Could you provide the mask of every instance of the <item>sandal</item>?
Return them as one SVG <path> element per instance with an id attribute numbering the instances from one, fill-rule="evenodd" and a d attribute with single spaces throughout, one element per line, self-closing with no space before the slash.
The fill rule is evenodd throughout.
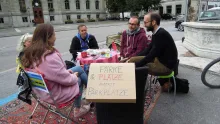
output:
<path id="1" fill-rule="evenodd" d="M 87 113 L 90 109 L 90 105 L 83 105 L 83 107 L 82 105 L 78 111 L 77 112 L 74 108 L 74 117 L 77 118 Z"/>

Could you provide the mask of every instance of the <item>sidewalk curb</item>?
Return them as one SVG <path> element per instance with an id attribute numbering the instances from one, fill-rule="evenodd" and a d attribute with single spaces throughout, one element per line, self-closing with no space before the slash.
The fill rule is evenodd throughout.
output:
<path id="1" fill-rule="evenodd" d="M 189 65 L 183 64 L 184 63 L 179 63 L 179 66 L 184 67 L 195 70 L 201 71 L 202 73 L 203 69 L 201 68 Z M 180 59 L 180 61 L 181 61 L 181 60 Z"/>
<path id="2" fill-rule="evenodd" d="M 34 31 L 34 30 L 30 32 L 17 32 L 9 33 L 1 35 L 0 34 L 0 38 L 7 37 L 16 36 L 20 36 L 26 33 L 33 33 Z M 86 27 L 91 28 L 96 28 L 103 27 L 118 26 L 123 24 L 113 24 L 111 25 L 89 25 Z M 68 31 L 73 30 L 77 30 L 79 29 L 68 28 L 65 28 L 61 29 L 55 29 L 55 32 Z"/>

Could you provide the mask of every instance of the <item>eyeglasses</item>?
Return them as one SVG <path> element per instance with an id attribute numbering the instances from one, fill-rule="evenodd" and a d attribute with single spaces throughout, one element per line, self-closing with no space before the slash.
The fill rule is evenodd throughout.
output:
<path id="1" fill-rule="evenodd" d="M 127 23 L 132 26 L 134 26 L 138 24 L 131 23 Z"/>
<path id="2" fill-rule="evenodd" d="M 153 22 L 151 21 L 147 21 L 149 22 L 144 21 L 144 24 L 146 24 L 150 22 Z"/>

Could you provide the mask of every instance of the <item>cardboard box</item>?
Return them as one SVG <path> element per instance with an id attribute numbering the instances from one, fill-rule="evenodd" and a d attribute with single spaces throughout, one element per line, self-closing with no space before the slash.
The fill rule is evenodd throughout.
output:
<path id="1" fill-rule="evenodd" d="M 86 98 L 87 100 L 92 102 L 107 103 L 136 103 L 136 97 L 135 72 L 135 68 L 134 63 L 92 63 L 90 66 L 88 79 L 88 83 L 86 93 Z"/>

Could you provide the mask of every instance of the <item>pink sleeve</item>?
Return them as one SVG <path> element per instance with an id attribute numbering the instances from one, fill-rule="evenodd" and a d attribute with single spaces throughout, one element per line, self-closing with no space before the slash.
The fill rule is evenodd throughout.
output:
<path id="1" fill-rule="evenodd" d="M 65 66 L 65 65 L 60 57 L 55 53 L 52 55 L 47 56 L 42 65 L 41 70 L 43 69 L 43 73 L 44 73 L 46 79 L 52 81 L 66 86 L 75 85 L 77 82 L 78 84 L 78 77 L 76 75 L 72 74 L 69 73 Z"/>

